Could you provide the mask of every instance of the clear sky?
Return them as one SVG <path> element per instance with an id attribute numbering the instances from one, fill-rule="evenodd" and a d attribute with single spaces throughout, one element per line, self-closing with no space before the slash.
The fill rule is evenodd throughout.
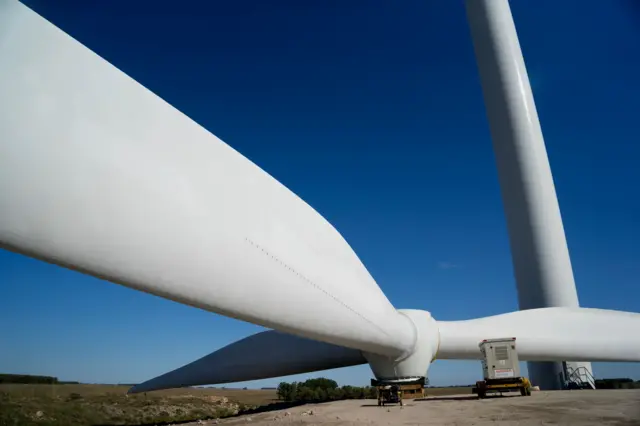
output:
<path id="1" fill-rule="evenodd" d="M 263 168 L 318 210 L 344 235 L 396 307 L 430 310 L 437 320 L 469 319 L 518 309 L 509 247 L 488 127 L 462 1 L 298 0 L 173 1 L 111 0 L 106 2 L 27 0 L 28 5 L 182 111 Z M 636 167 L 640 153 L 640 8 L 636 1 L 520 0 L 511 2 L 534 90 L 559 197 L 582 306 L 640 312 L 640 167 Z M 0 372 L 48 374 L 85 382 L 138 382 L 178 367 L 261 328 L 172 302 L 0 250 Z M 429 369 L 432 384 L 470 384 L 481 377 L 480 362 L 438 361 Z M 597 377 L 640 377 L 640 364 L 599 364 L 593 366 Z M 342 383 L 367 384 L 371 374 L 368 366 L 330 371 L 324 374 Z M 248 386 L 268 386 L 279 379 L 252 382 Z"/>

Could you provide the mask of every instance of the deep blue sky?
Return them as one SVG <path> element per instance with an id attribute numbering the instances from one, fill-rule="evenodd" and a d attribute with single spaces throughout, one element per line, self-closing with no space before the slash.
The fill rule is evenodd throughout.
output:
<path id="1" fill-rule="evenodd" d="M 396 307 L 429 309 L 437 319 L 466 319 L 518 309 L 509 248 L 487 122 L 462 2 L 411 0 L 396 1 L 191 1 L 177 2 L 113 0 L 106 2 L 31 0 L 24 2 L 214 133 L 297 193 L 335 225 L 347 239 Z M 640 249 L 640 182 L 638 121 L 640 106 L 640 9 L 633 1 L 516 1 L 512 5 L 535 94 L 558 192 L 582 306 L 640 311 Z M 87 382 L 138 382 L 182 365 L 260 328 L 175 303 L 0 250 L 0 372 L 47 374 Z M 429 372 L 433 384 L 471 383 L 481 376 L 479 362 L 436 361 Z M 594 364 L 596 376 L 640 378 L 640 364 Z M 326 372 L 341 383 L 365 384 L 371 376 L 368 366 Z M 278 383 L 277 379 L 250 383 L 253 387 Z"/>

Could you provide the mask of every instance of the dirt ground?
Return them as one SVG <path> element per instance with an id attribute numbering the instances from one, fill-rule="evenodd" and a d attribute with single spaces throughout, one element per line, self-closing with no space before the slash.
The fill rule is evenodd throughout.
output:
<path id="1" fill-rule="evenodd" d="M 491 397 L 483 400 L 468 395 L 425 398 L 421 400 L 407 400 L 404 407 L 394 406 L 378 407 L 376 400 L 353 400 L 319 404 L 312 404 L 279 411 L 274 411 L 236 417 L 218 421 L 207 421 L 192 424 L 206 425 L 210 424 L 231 425 L 249 424 L 256 425 L 330 425 L 490 425 L 600 425 L 625 426 L 640 425 L 640 390 L 596 390 L 585 391 L 534 392 L 531 397 L 522 397 L 517 394 Z"/>

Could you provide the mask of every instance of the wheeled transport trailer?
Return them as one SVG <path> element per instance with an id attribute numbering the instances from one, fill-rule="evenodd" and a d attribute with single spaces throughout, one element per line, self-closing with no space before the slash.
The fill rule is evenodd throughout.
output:
<path id="1" fill-rule="evenodd" d="M 383 406 L 389 404 L 398 404 L 403 407 L 403 398 L 402 391 L 398 385 L 388 385 L 384 386 L 378 386 L 378 406 Z"/>
<path id="2" fill-rule="evenodd" d="M 371 386 L 376 387 L 378 396 L 378 405 L 383 406 L 387 404 L 398 404 L 403 405 L 403 398 L 420 397 L 424 397 L 424 389 L 425 377 L 421 377 L 417 378 L 402 378 L 390 380 L 381 380 L 371 379 Z"/>
<path id="3" fill-rule="evenodd" d="M 528 379 L 523 377 L 517 377 L 519 378 L 507 379 L 500 379 L 484 380 L 476 382 L 476 386 L 472 391 L 477 394 L 480 399 L 485 398 L 488 393 L 499 393 L 519 390 L 522 396 L 531 396 L 531 385 Z"/>
<path id="4" fill-rule="evenodd" d="M 519 390 L 522 396 L 531 396 L 531 382 L 526 378 L 520 376 L 519 362 L 516 349 L 516 337 L 512 338 L 492 339 L 487 339 L 480 342 L 479 347 L 482 354 L 482 364 L 484 380 L 476 382 L 476 387 L 472 390 L 480 398 L 484 398 L 489 393 L 499 393 Z"/>

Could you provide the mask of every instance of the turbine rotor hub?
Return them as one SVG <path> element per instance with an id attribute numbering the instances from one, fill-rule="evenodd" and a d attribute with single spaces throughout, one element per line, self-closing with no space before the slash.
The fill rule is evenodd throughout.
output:
<path id="1" fill-rule="evenodd" d="M 398 312 L 408 318 L 412 323 L 416 330 L 416 342 L 412 350 L 400 358 L 396 359 L 391 358 L 381 355 L 364 352 L 363 353 L 371 368 L 376 379 L 380 381 L 400 383 L 409 379 L 414 380 L 417 378 L 426 377 L 430 363 L 435 359 L 439 344 L 439 333 L 437 323 L 433 318 L 429 312 L 421 310 L 398 310 Z"/>

